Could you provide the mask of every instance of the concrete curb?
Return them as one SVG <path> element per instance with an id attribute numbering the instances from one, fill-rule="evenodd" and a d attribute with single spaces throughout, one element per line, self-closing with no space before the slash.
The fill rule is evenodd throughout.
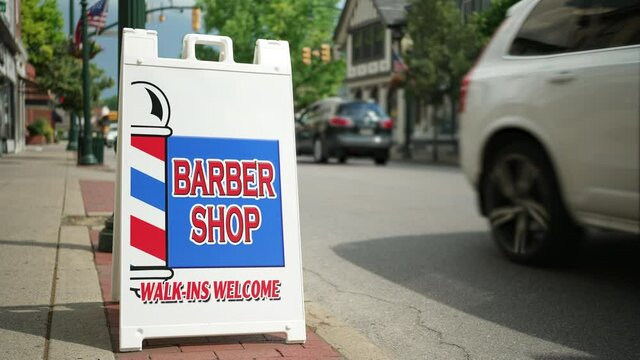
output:
<path id="1" fill-rule="evenodd" d="M 342 354 L 349 360 L 392 360 L 383 350 L 369 341 L 369 340 L 354 329 L 334 317 L 331 313 L 316 303 L 310 302 L 305 302 L 307 326 L 311 327 L 316 333 Z"/>

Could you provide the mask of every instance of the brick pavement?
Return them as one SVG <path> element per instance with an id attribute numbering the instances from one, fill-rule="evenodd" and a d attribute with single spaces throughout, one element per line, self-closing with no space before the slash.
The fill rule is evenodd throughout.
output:
<path id="1" fill-rule="evenodd" d="M 113 212 L 114 208 L 115 185 L 113 181 L 81 180 L 80 184 L 85 211 L 88 215 L 99 213 L 107 213 L 109 214 Z"/>
<path id="2" fill-rule="evenodd" d="M 111 343 L 117 359 L 143 360 L 167 360 L 174 359 L 197 360 L 201 359 L 214 360 L 279 359 L 298 359 L 302 360 L 321 359 L 331 360 L 344 359 L 335 349 L 310 329 L 307 329 L 307 340 L 305 344 L 285 344 L 285 334 L 264 334 L 229 336 L 209 336 L 182 338 L 152 339 L 143 341 L 143 348 L 142 352 L 124 353 L 118 353 L 119 325 L 119 304 L 109 301 L 109 296 L 111 289 L 111 271 L 112 253 L 97 252 L 98 237 L 99 231 L 94 229 L 90 233 L 94 254 L 94 258 L 97 270 L 109 328 L 111 336 Z M 113 210 L 114 188 L 114 183 L 109 181 L 81 181 L 81 191 L 87 214 L 94 212 L 108 212 Z"/>

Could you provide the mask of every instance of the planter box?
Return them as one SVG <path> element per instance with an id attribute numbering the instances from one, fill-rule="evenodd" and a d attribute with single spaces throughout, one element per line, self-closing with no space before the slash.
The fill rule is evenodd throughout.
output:
<path id="1" fill-rule="evenodd" d="M 27 137 L 27 145 L 41 145 L 46 143 L 46 139 L 44 135 L 32 135 Z"/>

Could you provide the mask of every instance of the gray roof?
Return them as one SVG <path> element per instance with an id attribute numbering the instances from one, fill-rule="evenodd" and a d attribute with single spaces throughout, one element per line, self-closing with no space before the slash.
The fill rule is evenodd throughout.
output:
<path id="1" fill-rule="evenodd" d="M 404 24 L 406 19 L 406 6 L 409 5 L 409 1 L 405 0 L 373 0 L 374 3 L 383 18 L 383 19 L 387 26 L 391 26 L 400 24 Z"/>
<path id="2" fill-rule="evenodd" d="M 404 25 L 406 22 L 406 8 L 409 4 L 409 0 L 371 0 L 378 11 L 385 25 L 388 26 Z M 334 41 L 335 41 L 341 28 L 345 25 L 346 17 L 350 2 L 358 0 L 346 0 L 344 5 L 337 25 L 334 31 Z"/>

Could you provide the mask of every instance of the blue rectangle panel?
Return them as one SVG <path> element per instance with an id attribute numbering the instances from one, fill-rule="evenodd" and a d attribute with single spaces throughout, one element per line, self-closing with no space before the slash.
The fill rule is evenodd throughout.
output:
<path id="1" fill-rule="evenodd" d="M 167 209 L 167 228 L 168 244 L 167 265 L 172 268 L 274 267 L 284 267 L 284 248 L 280 178 L 279 145 L 277 140 L 258 140 L 170 136 L 167 140 L 167 175 L 166 180 L 168 196 Z M 244 166 L 242 161 L 266 165 L 272 172 L 271 181 L 261 189 L 263 195 L 270 189 L 274 191 L 274 196 L 255 196 L 259 174 L 257 168 L 243 167 L 250 174 L 247 178 L 254 180 L 243 187 L 250 190 L 237 196 L 223 195 L 212 189 L 229 185 L 227 181 L 237 175 L 234 170 L 231 177 L 224 173 L 224 180 L 213 181 L 214 176 L 223 176 L 207 165 L 207 161 L 223 164 L 238 164 Z M 232 209 L 251 209 L 255 213 L 249 216 L 247 212 L 232 217 L 225 227 L 225 234 L 231 230 L 237 234 L 241 231 L 245 236 L 250 233 L 251 243 L 239 242 L 231 243 L 227 233 L 226 242 L 220 243 L 220 229 L 219 225 L 209 226 L 219 217 L 218 208 L 224 208 L 227 217 Z M 247 215 L 256 221 L 258 215 L 261 223 L 250 230 L 240 226 L 248 226 Z M 199 243 L 194 240 L 194 233 L 208 238 Z M 206 213 L 198 213 L 195 209 L 211 209 Z M 244 220 L 239 223 L 240 215 Z"/>

